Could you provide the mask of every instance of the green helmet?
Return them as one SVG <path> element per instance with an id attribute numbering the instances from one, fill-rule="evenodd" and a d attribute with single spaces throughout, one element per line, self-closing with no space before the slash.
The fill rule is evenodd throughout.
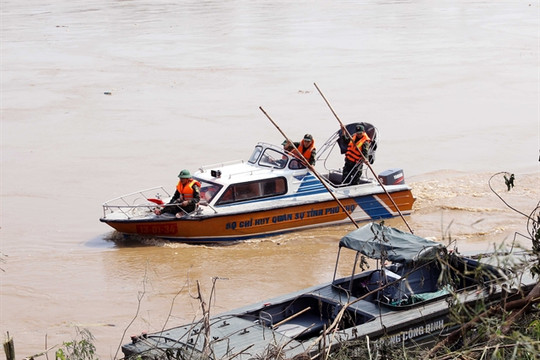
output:
<path id="1" fill-rule="evenodd" d="M 190 170 L 184 169 L 179 173 L 178 177 L 182 179 L 187 179 L 191 178 L 191 175 L 189 171 Z"/>

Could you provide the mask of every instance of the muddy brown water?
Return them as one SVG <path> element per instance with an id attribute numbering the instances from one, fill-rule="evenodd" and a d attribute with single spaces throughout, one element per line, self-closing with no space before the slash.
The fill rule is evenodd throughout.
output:
<path id="1" fill-rule="evenodd" d="M 338 239 L 355 227 L 351 224 L 310 230 L 223 246 L 194 246 L 149 239 L 127 242 L 99 221 L 103 201 L 130 192 L 159 185 L 173 187 L 180 168 L 195 170 L 201 165 L 248 158 L 257 141 L 281 143 L 282 137 L 257 108 L 261 105 L 290 137 L 299 139 L 308 131 L 320 145 L 339 125 L 313 85 L 316 81 L 343 122 L 368 121 L 378 126 L 381 137 L 374 170 L 402 167 L 417 199 L 413 214 L 405 218 L 416 234 L 447 243 L 450 238 L 463 251 L 482 251 L 513 241 L 515 233 L 526 233 L 526 218 L 511 210 L 487 186 L 491 175 L 505 170 L 516 174 L 516 187 L 508 193 L 499 174 L 492 184 L 510 205 L 528 214 L 540 200 L 538 49 L 539 10 L 537 2 L 439 1 L 435 3 L 400 1 L 353 2 L 141 1 L 40 2 L 4 0 L 1 7 L 1 192 L 0 333 L 13 335 L 18 359 L 72 339 L 77 326 L 91 330 L 101 359 L 113 358 L 129 335 L 184 323 L 200 314 L 198 303 L 192 297 L 198 280 L 208 300 L 213 278 L 217 278 L 211 310 L 213 314 L 332 279 Z M 403 220 L 396 218 L 385 223 L 406 230 Z"/>

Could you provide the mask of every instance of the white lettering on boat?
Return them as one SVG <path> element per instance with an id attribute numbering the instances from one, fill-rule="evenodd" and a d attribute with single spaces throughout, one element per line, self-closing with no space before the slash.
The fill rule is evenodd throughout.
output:
<path id="1" fill-rule="evenodd" d="M 409 329 L 390 336 L 388 339 L 392 344 L 401 342 L 416 338 L 425 334 L 429 334 L 436 331 L 444 329 L 444 320 L 442 319 L 427 324 L 409 328 Z"/>

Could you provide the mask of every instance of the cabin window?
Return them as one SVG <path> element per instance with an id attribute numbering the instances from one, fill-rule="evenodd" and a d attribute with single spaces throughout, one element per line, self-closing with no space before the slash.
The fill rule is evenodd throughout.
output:
<path id="1" fill-rule="evenodd" d="M 227 204 L 263 198 L 285 194 L 287 191 L 286 179 L 280 176 L 279 178 L 267 179 L 231 185 L 227 188 L 222 197 L 218 200 L 217 205 Z"/>
<path id="2" fill-rule="evenodd" d="M 258 160 L 262 151 L 262 147 L 260 146 L 256 146 L 253 152 L 248 161 L 250 163 L 255 164 Z"/>
<path id="3" fill-rule="evenodd" d="M 285 154 L 274 149 L 267 148 L 264 152 L 259 162 L 259 165 L 269 167 L 277 168 L 282 169 L 287 164 L 288 158 Z"/>
<path id="4" fill-rule="evenodd" d="M 222 185 L 214 183 L 199 179 L 195 179 L 200 182 L 201 186 L 200 191 L 200 199 L 203 200 L 207 201 L 208 203 L 212 201 L 212 200 L 222 187 Z"/>

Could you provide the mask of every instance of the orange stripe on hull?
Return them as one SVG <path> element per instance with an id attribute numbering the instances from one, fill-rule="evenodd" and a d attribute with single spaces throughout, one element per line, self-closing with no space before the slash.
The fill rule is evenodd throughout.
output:
<path id="1" fill-rule="evenodd" d="M 320 203 L 303 205 L 292 207 L 221 216 L 217 215 L 204 217 L 168 218 L 163 217 L 150 220 L 143 220 L 107 221 L 108 225 L 120 232 L 170 238 L 177 238 L 182 240 L 223 239 L 233 240 L 239 238 L 246 238 L 310 227 L 326 225 L 349 221 L 346 213 L 334 200 Z M 353 213 L 354 218 L 359 221 L 372 219 L 370 215 L 363 210 L 355 200 L 351 198 L 340 200 L 342 204 L 349 213 Z M 403 191 L 391 194 L 402 213 L 410 213 L 414 199 L 410 191 Z M 397 214 L 395 208 L 386 194 L 380 194 L 372 197 L 380 203 L 377 207 L 386 207 L 389 212 Z"/>
<path id="2" fill-rule="evenodd" d="M 399 215 L 398 211 L 392 202 L 392 199 L 402 213 L 410 213 L 412 209 L 415 199 L 410 191 L 401 191 L 399 192 L 391 193 L 391 198 L 385 193 L 377 195 L 376 196 L 385 206 L 388 210 L 390 212 L 395 216 Z"/>

